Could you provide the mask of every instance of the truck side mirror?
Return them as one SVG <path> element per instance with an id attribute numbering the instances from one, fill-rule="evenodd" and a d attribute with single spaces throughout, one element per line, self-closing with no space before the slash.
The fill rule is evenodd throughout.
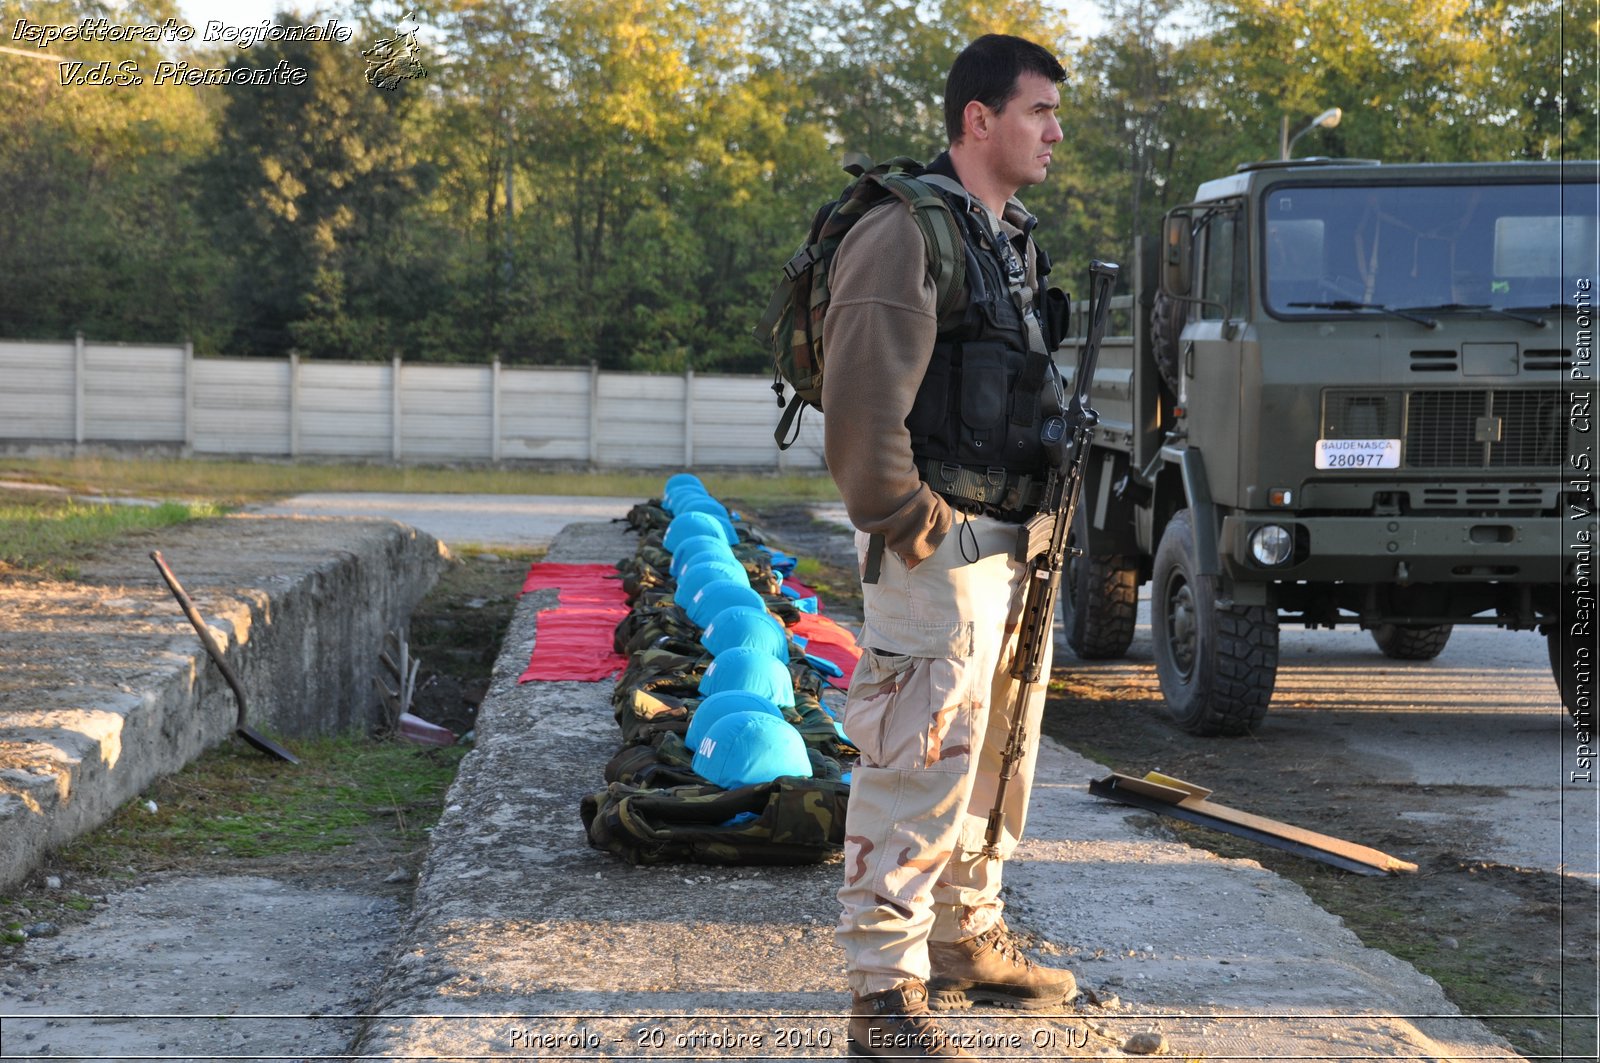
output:
<path id="1" fill-rule="evenodd" d="M 1189 296 L 1192 285 L 1192 246 L 1191 219 L 1188 214 L 1174 212 L 1166 216 L 1163 223 L 1162 288 L 1169 295 L 1180 297 Z"/>

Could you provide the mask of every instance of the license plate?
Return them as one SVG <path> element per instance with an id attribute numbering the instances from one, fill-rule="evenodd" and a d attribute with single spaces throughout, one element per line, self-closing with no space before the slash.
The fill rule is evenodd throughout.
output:
<path id="1" fill-rule="evenodd" d="M 1401 439 L 1320 439 L 1316 443 L 1315 466 L 1318 470 L 1396 469 L 1400 467 Z"/>

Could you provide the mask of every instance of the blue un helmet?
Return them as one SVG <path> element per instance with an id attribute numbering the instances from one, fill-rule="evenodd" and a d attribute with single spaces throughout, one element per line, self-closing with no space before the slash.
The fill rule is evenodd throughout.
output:
<path id="1" fill-rule="evenodd" d="M 745 690 L 725 690 L 706 696 L 693 708 L 684 740 L 687 747 L 692 751 L 709 728 L 722 718 L 735 713 L 753 711 L 762 712 L 780 719 L 784 718 L 781 709 L 768 698 L 756 692 Z"/>
<path id="2" fill-rule="evenodd" d="M 691 500 L 710 496 L 704 487 L 698 483 L 691 483 L 685 482 L 671 488 L 663 495 L 662 504 L 667 511 L 676 515 L 682 511 L 681 507 L 687 502 Z"/>
<path id="3" fill-rule="evenodd" d="M 731 648 L 715 656 L 698 685 L 699 692 L 706 695 L 733 690 L 744 690 L 762 695 L 781 708 L 792 708 L 795 704 L 794 679 L 786 664 L 762 649 L 745 646 Z"/>
<path id="4" fill-rule="evenodd" d="M 711 725 L 695 747 L 692 763 L 693 770 L 718 786 L 728 789 L 768 782 L 784 776 L 812 777 L 812 767 L 803 739 L 796 728 L 783 719 L 759 711 L 732 713 Z"/>
<path id="5" fill-rule="evenodd" d="M 688 611 L 696 594 L 709 583 L 723 579 L 735 582 L 742 579 L 748 582 L 744 567 L 735 561 L 716 558 L 707 560 L 697 560 L 679 575 L 673 598 L 675 604 Z"/>
<path id="6" fill-rule="evenodd" d="M 672 555 L 668 570 L 674 578 L 678 578 L 687 567 L 700 560 L 725 560 L 736 563 L 731 547 L 727 543 L 720 535 L 693 535 L 682 540 Z"/>
<path id="7" fill-rule="evenodd" d="M 742 574 L 738 579 L 715 580 L 702 586 L 685 608 L 691 619 L 698 625 L 704 628 L 721 610 L 738 605 L 766 610 L 765 600 L 749 584 L 747 574 Z"/>
<path id="8" fill-rule="evenodd" d="M 663 546 L 670 552 L 675 552 L 687 538 L 701 536 L 725 538 L 722 526 L 712 514 L 703 512 L 690 512 L 674 517 L 667 527 L 663 537 Z"/>
<path id="9" fill-rule="evenodd" d="M 680 472 L 668 477 L 663 485 L 663 497 L 675 488 L 685 484 L 692 484 L 703 488 L 703 482 L 695 475 L 688 472 Z"/>
<path id="10" fill-rule="evenodd" d="M 781 623 L 768 610 L 736 605 L 720 611 L 706 626 L 701 638 L 702 645 L 714 656 L 739 646 L 747 646 L 761 650 L 783 662 L 789 661 L 788 636 Z"/>
<path id="11" fill-rule="evenodd" d="M 691 496 L 678 501 L 674 514 L 698 512 L 708 513 L 716 518 L 730 544 L 738 541 L 738 533 L 732 522 L 730 513 L 724 504 L 709 496 L 701 497 Z"/>

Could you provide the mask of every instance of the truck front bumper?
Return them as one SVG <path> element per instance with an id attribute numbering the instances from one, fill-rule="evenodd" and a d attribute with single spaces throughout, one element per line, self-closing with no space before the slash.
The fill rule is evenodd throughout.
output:
<path id="1" fill-rule="evenodd" d="M 1571 544 L 1565 542 L 1561 519 L 1553 517 L 1488 518 L 1465 516 L 1303 517 L 1287 512 L 1248 512 L 1225 515 L 1220 531 L 1219 551 L 1227 577 L 1239 584 L 1285 581 L 1365 583 L 1467 583 L 1500 582 L 1553 584 L 1569 577 L 1581 559 Z M 1252 555 L 1251 535 L 1268 524 L 1287 528 L 1295 546 L 1287 563 L 1265 566 Z"/>

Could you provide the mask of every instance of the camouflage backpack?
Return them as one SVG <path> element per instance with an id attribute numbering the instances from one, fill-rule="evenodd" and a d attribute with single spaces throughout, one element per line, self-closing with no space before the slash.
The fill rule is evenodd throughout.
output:
<path id="1" fill-rule="evenodd" d="M 635 503 L 623 519 L 633 531 L 643 534 L 662 531 L 670 522 L 673 516 L 663 506 L 660 499 L 654 499 L 643 502 Z"/>
<path id="2" fill-rule="evenodd" d="M 590 845 L 638 865 L 689 862 L 724 865 L 791 865 L 821 862 L 842 850 L 849 786 L 841 781 L 787 776 L 769 782 L 727 790 L 711 785 L 689 785 L 647 789 L 616 782 L 581 799 L 580 814 Z"/>
<path id="3" fill-rule="evenodd" d="M 823 350 L 823 322 L 830 301 L 829 272 L 839 243 L 862 216 L 892 195 L 909 207 L 923 235 L 928 268 L 936 284 L 938 314 L 942 320 L 965 294 L 966 272 L 965 252 L 958 223 L 945 199 L 921 177 L 925 168 L 906 156 L 875 166 L 860 152 L 846 155 L 843 168 L 854 178 L 838 197 L 822 205 L 815 214 L 802 247 L 787 262 L 767 308 L 755 330 L 755 338 L 773 355 L 775 370 L 773 386 L 779 408 L 785 408 L 784 384 L 794 391 L 773 435 L 781 450 L 790 447 L 798 436 L 800 411 L 808 405 L 821 409 L 825 354 Z"/>

